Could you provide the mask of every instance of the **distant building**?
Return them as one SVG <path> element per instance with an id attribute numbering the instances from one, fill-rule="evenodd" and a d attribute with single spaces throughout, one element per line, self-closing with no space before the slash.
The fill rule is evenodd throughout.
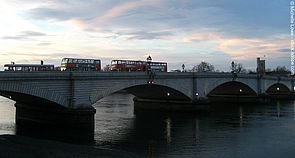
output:
<path id="1" fill-rule="evenodd" d="M 256 69 L 257 73 L 257 74 L 264 75 L 265 73 L 265 60 L 261 60 L 258 56 L 257 61 L 257 71 Z"/>

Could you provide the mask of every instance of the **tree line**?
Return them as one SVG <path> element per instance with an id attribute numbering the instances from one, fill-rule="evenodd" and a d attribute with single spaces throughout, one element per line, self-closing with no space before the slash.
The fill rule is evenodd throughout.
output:
<path id="1" fill-rule="evenodd" d="M 204 61 L 202 61 L 202 62 L 196 65 L 194 65 L 192 69 L 187 69 L 182 71 L 189 72 L 221 72 L 221 71 L 217 69 L 216 70 L 214 65 Z M 265 69 L 265 74 L 270 75 L 288 76 L 289 76 L 291 72 L 284 66 L 277 66 L 276 68 L 272 69 L 269 68 Z M 252 70 L 244 68 L 244 66 L 240 63 L 235 63 L 233 61 L 229 67 L 229 70 L 233 73 L 241 73 L 256 74 L 256 70 Z"/>

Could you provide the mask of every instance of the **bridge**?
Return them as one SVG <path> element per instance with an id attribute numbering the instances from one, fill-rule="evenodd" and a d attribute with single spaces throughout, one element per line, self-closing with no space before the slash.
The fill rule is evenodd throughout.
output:
<path id="1" fill-rule="evenodd" d="M 0 72 L 0 95 L 16 101 L 16 123 L 21 124 L 33 121 L 45 123 L 58 124 L 62 125 L 67 124 L 75 125 L 80 124 L 93 128 L 95 110 L 92 105 L 104 97 L 121 90 L 125 90 L 134 95 L 140 100 L 149 101 L 162 101 L 174 103 L 189 103 L 192 107 L 197 107 L 209 100 L 223 99 L 225 101 L 230 99 L 247 100 L 257 100 L 272 97 L 294 97 L 294 82 L 291 78 L 271 76 L 261 76 L 246 74 L 216 73 L 173 73 L 157 72 L 153 73 L 139 72 L 134 72 L 130 73 L 126 72 L 5 72 Z"/>

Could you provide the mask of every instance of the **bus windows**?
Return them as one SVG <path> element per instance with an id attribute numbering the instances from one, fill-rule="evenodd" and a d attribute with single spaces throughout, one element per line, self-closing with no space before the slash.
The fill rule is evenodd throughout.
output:
<path id="1" fill-rule="evenodd" d="M 100 60 L 94 59 L 84 59 L 68 58 L 64 58 L 63 60 L 62 58 L 61 68 L 59 68 L 63 71 L 101 71 L 101 65 Z M 65 61 L 69 61 L 65 63 L 62 62 Z"/>

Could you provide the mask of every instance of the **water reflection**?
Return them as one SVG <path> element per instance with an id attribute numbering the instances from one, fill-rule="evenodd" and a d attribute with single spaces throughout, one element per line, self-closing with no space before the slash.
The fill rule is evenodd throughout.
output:
<path id="1" fill-rule="evenodd" d="M 15 134 L 15 111 L 14 102 L 6 98 L 2 97 L 0 97 L 0 134 Z"/>
<path id="2" fill-rule="evenodd" d="M 168 145 L 171 141 L 171 120 L 169 117 L 165 120 L 166 124 L 166 138 Z"/>
<path id="3" fill-rule="evenodd" d="M 243 127 L 243 107 L 241 106 L 239 106 L 239 110 L 240 118 L 239 116 L 240 120 L 240 127 Z"/>
<path id="4" fill-rule="evenodd" d="M 279 118 L 281 114 L 281 106 L 279 101 L 276 102 L 277 108 L 277 117 Z"/>

